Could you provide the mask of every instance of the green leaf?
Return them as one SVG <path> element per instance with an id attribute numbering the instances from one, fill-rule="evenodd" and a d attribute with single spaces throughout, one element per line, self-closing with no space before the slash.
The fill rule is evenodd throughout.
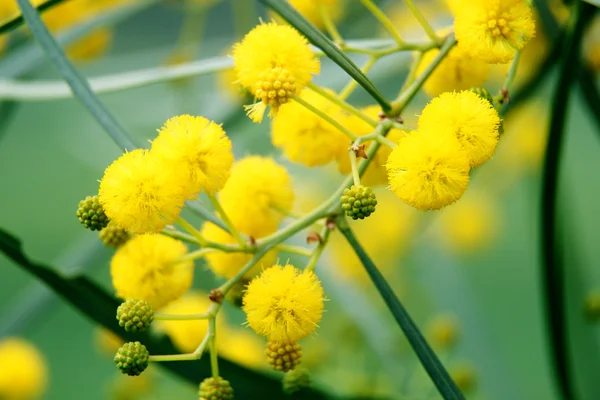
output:
<path id="1" fill-rule="evenodd" d="M 330 40 L 319 30 L 307 20 L 285 1 L 281 0 L 259 0 L 264 4 L 276 12 L 291 25 L 304 35 L 310 42 L 322 50 L 328 57 L 345 71 L 373 97 L 373 99 L 379 103 L 384 111 L 388 111 L 392 108 L 385 97 L 351 60 Z"/>
<path id="2" fill-rule="evenodd" d="M 464 400 L 465 398 L 451 378 L 421 333 L 418 328 L 381 273 L 357 240 L 345 219 L 342 217 L 338 220 L 337 225 L 340 231 L 352 247 L 365 268 L 366 271 L 402 330 L 426 371 L 431 378 L 436 387 L 445 400 Z"/>
<path id="3" fill-rule="evenodd" d="M 86 79 L 77 71 L 66 57 L 62 49 L 50 33 L 42 21 L 36 9 L 32 6 L 28 0 L 17 0 L 25 21 L 31 30 L 32 34 L 40 44 L 61 75 L 69 85 L 74 94 L 103 127 L 115 142 L 123 149 L 133 150 L 137 147 L 133 139 L 124 128 L 100 101 L 90 87 Z"/>
<path id="4" fill-rule="evenodd" d="M 597 7 L 600 7 L 600 0 L 583 0 L 586 2 Z"/>
<path id="5" fill-rule="evenodd" d="M 17 15 L 4 22 L 0 27 L 0 35 L 15 29 L 23 24 L 24 20 L 22 15 Z M 37 6 L 36 8 L 40 13 L 67 0 L 47 0 L 47 1 Z"/>
<path id="6" fill-rule="evenodd" d="M 39 279 L 66 301 L 89 318 L 120 336 L 127 341 L 140 341 L 147 347 L 152 354 L 177 354 L 178 352 L 167 337 L 160 337 L 146 333 L 128 333 L 118 326 L 116 318 L 116 310 L 120 302 L 88 279 L 84 277 L 67 278 L 56 272 L 51 268 L 32 261 L 23 253 L 21 244 L 16 238 L 0 228 L 0 251 L 21 267 Z M 247 399 L 277 399 L 282 397 L 281 383 L 276 379 L 244 368 L 225 359 L 219 359 L 219 365 L 222 376 L 230 381 L 236 392 L 236 397 Z M 193 361 L 158 363 L 163 367 L 191 383 L 197 384 L 206 377 L 211 376 L 209 359 L 206 357 L 200 360 Z M 313 399 L 317 400 L 332 398 L 323 393 L 315 390 L 307 390 L 296 399 Z"/>

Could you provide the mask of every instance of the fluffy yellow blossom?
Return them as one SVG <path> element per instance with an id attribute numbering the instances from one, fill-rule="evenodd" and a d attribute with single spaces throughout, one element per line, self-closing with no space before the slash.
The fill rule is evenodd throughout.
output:
<path id="1" fill-rule="evenodd" d="M 141 235 L 130 240 L 116 252 L 111 261 L 111 272 L 112 280 L 117 296 L 123 299 L 137 298 L 147 301 L 154 309 L 158 309 L 182 296 L 192 285 L 194 261 L 179 261 L 188 252 L 186 247 L 182 242 L 163 235 Z"/>
<path id="2" fill-rule="evenodd" d="M 39 398 L 45 390 L 47 385 L 47 366 L 43 357 L 35 346 L 21 338 L 11 337 L 0 339 L 0 398 L 4 400 L 26 400 Z"/>
<path id="3" fill-rule="evenodd" d="M 529 2 L 525 0 L 475 0 L 467 2 L 463 0 L 461 5 L 453 7 L 455 14 L 455 34 L 460 47 L 473 57 L 491 63 L 506 63 L 513 59 L 516 51 L 522 49 L 525 45 L 535 34 L 535 25 L 533 21 L 532 9 Z"/>
<path id="4" fill-rule="evenodd" d="M 444 92 L 456 90 L 466 90 L 475 87 L 479 87 L 483 85 L 487 79 L 489 74 L 490 68 L 489 64 L 477 58 L 470 56 L 459 46 L 452 49 L 448 54 L 432 73 L 423 86 L 424 90 L 431 96 L 436 96 Z M 429 66 L 439 53 L 439 49 L 432 49 L 424 54 L 419 64 L 417 71 L 418 76 Z"/>
<path id="5" fill-rule="evenodd" d="M 490 244 L 497 234 L 498 229 L 498 213 L 499 211 L 491 199 L 482 194 L 472 194 L 470 193 L 459 202 L 444 210 L 440 217 L 441 238 L 454 250 L 460 252 L 466 252 L 478 250 Z"/>
<path id="6" fill-rule="evenodd" d="M 101 181 L 99 191 L 99 198 L 107 216 L 118 225 L 134 234 L 153 233 L 158 233 L 167 225 L 173 223 L 178 216 L 186 198 L 185 176 L 180 169 L 172 168 L 145 150 L 138 149 L 124 154 L 107 168 Z"/>
<path id="7" fill-rule="evenodd" d="M 263 271 L 261 275 L 252 280 L 243 299 L 243 308 L 247 315 L 248 324 L 256 332 L 272 341 L 287 342 L 295 342 L 311 334 L 316 328 L 322 316 L 324 305 L 323 290 L 319 281 L 314 273 L 309 271 L 301 271 L 289 264 L 284 266 L 276 265 Z"/>
<path id="8" fill-rule="evenodd" d="M 241 42 L 235 45 L 233 51 L 234 65 L 239 83 L 250 91 L 259 102 L 247 108 L 248 114 L 254 122 L 261 122 L 267 106 L 271 106 L 271 114 L 276 114 L 282 104 L 287 103 L 294 94 L 299 94 L 308 82 L 312 79 L 312 75 L 319 73 L 320 67 L 319 61 L 312 52 L 306 39 L 291 26 L 272 23 L 261 23 L 245 36 Z"/>
<path id="9" fill-rule="evenodd" d="M 468 91 L 457 92 L 446 92 L 435 98 L 424 108 L 418 122 L 419 130 L 425 130 L 436 134 L 449 133 L 457 138 L 470 160 L 471 167 L 477 167 L 492 157 L 498 142 L 500 119 L 497 112 L 488 101 L 483 99 L 475 93 Z"/>
<path id="10" fill-rule="evenodd" d="M 205 258 L 209 267 L 216 275 L 230 279 L 236 275 L 242 267 L 248 263 L 252 259 L 253 255 L 249 253 L 238 252 L 230 253 L 216 251 L 206 254 Z M 237 244 L 234 237 L 219 227 L 208 222 L 203 225 L 201 232 L 202 236 L 207 240 L 221 244 Z M 277 257 L 277 252 L 273 250 L 267 253 L 245 276 L 251 278 L 258 274 L 264 267 L 272 265 L 275 261 Z"/>
<path id="11" fill-rule="evenodd" d="M 219 339 L 217 343 L 219 355 L 231 361 L 241 365 L 247 368 L 256 369 L 262 368 L 266 366 L 266 361 L 264 355 L 265 342 L 262 339 L 247 328 L 241 329 L 235 329 L 223 323 L 219 332 Z"/>
<path id="12" fill-rule="evenodd" d="M 290 176 L 285 168 L 277 163 L 273 159 L 259 156 L 249 156 L 233 164 L 230 178 L 220 193 L 221 206 L 227 211 L 232 222 L 242 233 L 257 238 L 263 237 L 275 232 L 284 217 L 282 213 L 289 212 L 293 207 L 294 193 Z"/>
<path id="13" fill-rule="evenodd" d="M 165 332 L 170 338 L 177 349 L 184 353 L 191 353 L 199 346 L 206 334 L 208 327 L 208 320 L 203 319 L 201 320 L 158 320 L 153 323 L 159 331 Z M 199 314 L 207 311 L 211 303 L 207 294 L 200 292 L 190 292 L 178 300 L 173 302 L 161 310 L 162 313 L 172 315 L 180 315 Z"/>
<path id="14" fill-rule="evenodd" d="M 447 132 L 429 132 L 420 130 L 412 132 L 408 137 L 404 138 L 389 156 L 386 166 L 391 189 L 400 199 L 420 210 L 436 210 L 453 203 L 459 199 L 466 190 L 469 180 L 469 159 L 456 138 Z"/>
<path id="15" fill-rule="evenodd" d="M 274 119 L 272 125 L 272 142 L 274 146 L 281 148 L 286 156 L 292 161 L 311 167 L 327 164 L 337 158 L 343 153 L 345 154 L 350 143 L 346 135 L 330 124 L 300 104 L 293 101 L 291 104 L 281 109 Z M 304 90 L 301 95 L 303 99 L 315 107 L 331 116 L 340 113 L 340 108 L 319 94 L 309 90 Z"/>
<path id="16" fill-rule="evenodd" d="M 368 186 L 372 186 L 381 185 L 387 183 L 387 178 L 385 164 L 392 149 L 382 144 L 370 163 L 361 179 L 361 183 Z M 373 132 L 374 128 L 363 120 L 352 114 L 341 112 L 340 122 L 357 136 L 362 136 Z M 341 173 L 346 174 L 351 172 L 351 166 L 348 151 L 347 139 L 343 150 L 337 160 L 338 169 Z M 399 129 L 391 129 L 386 137 L 396 144 L 407 135 L 405 132 Z M 376 120 L 381 110 L 380 106 L 373 105 L 360 110 L 366 115 Z M 367 151 L 368 147 L 364 150 Z"/>
<path id="17" fill-rule="evenodd" d="M 199 192 L 204 190 L 212 194 L 222 189 L 229 176 L 230 170 L 233 163 L 232 145 L 221 126 L 201 116 L 180 115 L 169 119 L 159 131 L 159 136 L 152 142 L 152 151 L 155 156 L 163 160 L 165 164 L 170 164 L 188 173 L 189 187 L 187 191 L 190 199 L 196 198 Z"/>
<path id="18" fill-rule="evenodd" d="M 324 29 L 325 25 L 321 15 L 320 8 L 322 7 L 334 23 L 338 22 L 343 16 L 345 9 L 345 0 L 288 0 L 289 3 L 301 14 L 315 26 L 320 29 Z"/>

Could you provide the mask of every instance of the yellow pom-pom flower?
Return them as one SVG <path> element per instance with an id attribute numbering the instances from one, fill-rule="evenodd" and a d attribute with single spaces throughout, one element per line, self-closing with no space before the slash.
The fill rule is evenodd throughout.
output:
<path id="1" fill-rule="evenodd" d="M 0 340 L 0 398 L 8 400 L 27 400 L 39 398 L 45 390 L 47 385 L 47 368 L 45 360 L 36 347 L 23 339 L 14 337 L 8 337 Z"/>
<path id="2" fill-rule="evenodd" d="M 497 112 L 488 101 L 469 91 L 457 92 L 447 92 L 435 98 L 424 108 L 418 122 L 419 130 L 425 130 L 434 134 L 448 133 L 456 137 L 470 159 L 470 167 L 477 167 L 492 157 L 498 142 L 500 118 Z"/>
<path id="3" fill-rule="evenodd" d="M 209 267 L 216 275 L 229 279 L 234 277 L 244 265 L 246 265 L 252 258 L 254 254 L 239 252 L 235 252 L 229 253 L 218 251 L 206 253 L 205 259 Z M 207 222 L 203 226 L 201 232 L 202 236 L 207 240 L 221 244 L 236 244 L 237 242 L 233 236 L 216 225 Z M 273 250 L 267 253 L 244 277 L 251 278 L 258 274 L 265 266 L 269 266 L 273 264 L 277 257 L 277 252 Z"/>
<path id="4" fill-rule="evenodd" d="M 408 204 L 420 210 L 436 210 L 455 202 L 464 194 L 469 182 L 469 159 L 456 138 L 448 133 L 444 133 L 421 131 L 415 131 L 402 140 L 396 148 L 392 150 L 386 165 L 390 187 L 397 196 Z"/>
<path id="5" fill-rule="evenodd" d="M 153 309 L 158 309 L 175 300 L 185 294 L 192 284 L 194 262 L 187 260 L 181 260 L 188 250 L 182 242 L 163 235 L 143 235 L 135 237 L 129 241 L 116 252 L 111 261 L 111 272 L 112 280 L 117 296 L 123 299 L 130 299 L 134 298 L 147 301 Z"/>
<path id="6" fill-rule="evenodd" d="M 294 102 L 280 110 L 274 119 L 272 125 L 272 142 L 274 146 L 281 148 L 286 156 L 292 161 L 311 167 L 324 165 L 340 157 L 340 153 L 347 153 L 347 149 L 350 144 L 349 139 L 335 127 L 298 103 Z M 319 94 L 309 90 L 304 90 L 301 95 L 304 100 L 327 114 L 331 116 L 341 112 L 340 108 Z"/>
<path id="7" fill-rule="evenodd" d="M 221 190 L 228 178 L 233 161 L 232 146 L 231 142 L 227 137 L 222 127 L 214 122 L 200 116 L 182 115 L 169 119 L 159 131 L 159 136 L 152 142 L 152 151 L 155 156 L 163 160 L 165 164 L 171 164 L 187 172 L 189 181 L 188 198 L 194 199 L 200 191 L 204 190 L 211 194 Z"/>
<path id="8" fill-rule="evenodd" d="M 455 32 L 459 47 L 468 52 L 473 57 L 491 63 L 507 63 L 513 59 L 516 51 L 522 49 L 525 45 L 535 34 L 535 27 L 530 2 L 525 0 L 474 0 L 460 6 L 452 7 L 455 14 Z"/>
<path id="9" fill-rule="evenodd" d="M 483 85 L 487 79 L 490 71 L 489 64 L 477 58 L 469 56 L 460 46 L 452 49 L 437 67 L 423 85 L 425 92 L 431 96 L 436 96 L 444 92 L 456 90 L 467 90 L 474 87 L 479 87 Z M 433 49 L 424 54 L 419 64 L 417 71 L 417 75 L 421 75 L 425 69 L 429 66 L 439 53 L 439 50 Z"/>
<path id="10" fill-rule="evenodd" d="M 263 271 L 261 275 L 252 280 L 243 299 L 243 308 L 247 315 L 248 325 L 256 332 L 272 341 L 289 342 L 295 342 L 311 334 L 316 328 L 322 316 L 324 306 L 323 289 L 315 274 L 310 271 L 301 271 L 289 264 L 284 266 L 276 265 Z"/>
<path id="11" fill-rule="evenodd" d="M 285 168 L 277 163 L 273 159 L 259 156 L 249 156 L 233 164 L 230 178 L 220 193 L 221 206 L 226 210 L 231 221 L 242 233 L 257 238 L 263 237 L 275 232 L 284 217 L 283 213 L 289 212 L 293 207 L 294 193 L 290 176 Z"/>
<path id="12" fill-rule="evenodd" d="M 301 14 L 309 21 L 319 29 L 325 29 L 325 24 L 321 15 L 320 7 L 325 12 L 334 23 L 338 22 L 343 16 L 345 8 L 345 1 L 341 0 L 288 0 L 289 3 Z"/>
<path id="13" fill-rule="evenodd" d="M 387 183 L 387 176 L 385 166 L 386 161 L 392 149 L 387 146 L 382 145 L 376 153 L 366 170 L 361 179 L 361 183 L 367 186 L 375 186 Z M 340 122 L 357 136 L 361 136 L 369 134 L 373 132 L 374 128 L 363 120 L 352 114 L 342 112 L 340 118 Z M 347 139 L 345 145 L 337 160 L 338 169 L 340 173 L 347 174 L 351 172 L 351 166 L 348 151 Z M 381 110 L 380 106 L 373 105 L 360 110 L 366 115 L 376 120 L 379 118 L 379 114 Z M 391 129 L 388 133 L 387 138 L 396 143 L 406 136 L 406 132 L 399 129 Z M 367 152 L 368 146 L 365 150 Z"/>
<path id="14" fill-rule="evenodd" d="M 106 169 L 99 188 L 99 198 L 107 216 L 115 223 L 131 233 L 139 234 L 160 232 L 165 226 L 174 222 L 178 216 L 186 198 L 186 177 L 180 169 L 172 168 L 146 150 L 139 149 L 124 154 Z"/>
<path id="15" fill-rule="evenodd" d="M 320 67 L 319 61 L 312 52 L 306 39 L 291 26 L 272 23 L 261 23 L 245 36 L 241 42 L 235 45 L 233 51 L 234 65 L 239 83 L 250 91 L 259 102 L 247 107 L 248 114 L 254 122 L 261 122 L 267 106 L 271 106 L 271 114 L 276 114 L 280 107 L 289 101 L 294 94 L 299 94 L 311 79 L 313 74 L 319 73 Z"/>
<path id="16" fill-rule="evenodd" d="M 153 323 L 157 330 L 165 332 L 170 338 L 178 350 L 184 353 L 191 353 L 199 346 L 207 332 L 208 326 L 208 322 L 205 318 L 200 320 L 158 320 Z M 160 312 L 171 315 L 180 315 L 199 314 L 207 311 L 211 303 L 207 294 L 200 292 L 191 292 L 165 307 Z"/>

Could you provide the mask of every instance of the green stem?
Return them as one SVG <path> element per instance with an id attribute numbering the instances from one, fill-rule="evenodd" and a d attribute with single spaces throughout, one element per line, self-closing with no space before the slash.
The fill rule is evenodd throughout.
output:
<path id="1" fill-rule="evenodd" d="M 217 318 L 213 317 L 209 319 L 208 336 L 210 337 L 209 342 L 210 357 L 212 376 L 214 378 L 219 378 L 218 355 L 216 340 L 216 319 Z"/>
<path id="2" fill-rule="evenodd" d="M 160 362 L 183 361 L 187 361 L 196 360 L 200 359 L 208 343 L 209 339 L 209 334 L 207 333 L 202 341 L 198 347 L 193 353 L 185 354 L 163 355 L 153 355 L 149 356 L 149 362 Z"/>
<path id="3" fill-rule="evenodd" d="M 453 34 L 452 34 L 446 38 L 446 39 L 435 59 L 427 67 L 420 76 L 416 78 L 414 82 L 404 91 L 400 93 L 398 97 L 392 103 L 392 109 L 389 116 L 395 117 L 399 115 L 413 98 L 433 72 L 442 61 L 457 42 Z"/>
<path id="4" fill-rule="evenodd" d="M 303 247 L 284 244 L 278 244 L 276 247 L 277 250 L 288 253 L 300 255 L 306 257 L 310 257 L 312 254 L 311 250 Z"/>
<path id="5" fill-rule="evenodd" d="M 332 38 L 333 42 L 339 46 L 343 46 L 344 41 L 342 37 L 336 27 L 328 11 L 322 2 L 318 1 L 317 4 L 318 11 L 326 30 Z"/>
<path id="6" fill-rule="evenodd" d="M 217 249 L 211 248 L 201 248 L 203 249 L 196 250 L 188 253 L 179 259 L 177 262 L 191 261 L 204 257 L 206 254 L 217 251 Z"/>
<path id="7" fill-rule="evenodd" d="M 227 281 L 217 289 L 224 296 L 246 275 L 248 271 L 254 267 L 267 252 L 279 242 L 273 244 L 269 243 L 262 246 L 257 250 L 252 259 L 245 264 L 238 272 L 236 275 Z M 283 241 L 284 239 L 280 240 Z"/>
<path id="8" fill-rule="evenodd" d="M 349 97 L 357 87 L 358 83 L 352 78 L 347 85 L 342 89 L 338 95 L 339 99 L 343 101 Z M 361 70 L 366 76 L 370 70 L 374 65 L 379 58 L 375 56 L 371 56 L 361 69 Z"/>
<path id="9" fill-rule="evenodd" d="M 322 230 L 320 235 L 321 241 L 315 249 L 314 249 L 305 269 L 308 271 L 314 271 L 315 268 L 318 261 L 328 242 L 330 236 L 331 230 L 327 225 Z"/>
<path id="10" fill-rule="evenodd" d="M 168 227 L 164 229 L 163 228 L 162 234 L 173 238 L 179 240 L 192 244 L 199 245 L 201 244 L 198 241 L 194 236 L 181 232 L 177 230 L 173 227 Z"/>
<path id="11" fill-rule="evenodd" d="M 360 184 L 360 177 L 357 166 L 357 162 L 356 151 L 354 150 L 354 146 L 352 146 L 349 150 L 349 155 L 354 185 L 359 186 Z"/>
<path id="12" fill-rule="evenodd" d="M 420 331 L 383 276 L 376 266 L 357 240 L 344 217 L 339 217 L 336 223 L 340 231 L 354 250 L 372 281 L 402 330 L 422 364 L 440 393 L 445 400 L 464 400 L 464 397 L 423 336 Z"/>
<path id="13" fill-rule="evenodd" d="M 430 39 L 435 42 L 439 42 L 440 39 L 437 36 L 434 30 L 415 5 L 412 0 L 404 0 L 407 6 L 421 25 L 426 32 Z"/>
<path id="14" fill-rule="evenodd" d="M 516 75 L 518 65 L 520 58 L 521 52 L 517 51 L 514 58 L 512 62 L 506 79 L 503 85 L 503 89 L 507 91 L 512 84 L 513 81 Z"/>
<path id="15" fill-rule="evenodd" d="M 170 314 L 154 313 L 154 320 L 169 320 L 173 321 L 178 320 L 198 320 L 207 319 L 212 316 L 208 310 L 207 312 L 196 314 L 185 314 L 178 315 L 174 314 Z"/>
<path id="16" fill-rule="evenodd" d="M 297 95 L 293 95 L 292 99 L 306 108 L 324 120 L 343 133 L 351 140 L 356 140 L 356 135 L 346 128 L 339 123 L 324 112 L 314 106 L 303 99 Z"/>
<path id="17" fill-rule="evenodd" d="M 388 32 L 394 40 L 399 46 L 403 46 L 405 43 L 403 39 L 400 36 L 394 25 L 381 9 L 380 9 L 370 0 L 361 0 L 362 4 L 366 7 Z"/>
<path id="18" fill-rule="evenodd" d="M 365 114 L 348 103 L 342 100 L 337 94 L 331 93 L 317 85 L 311 82 L 307 83 L 307 87 L 340 107 L 345 110 L 361 119 L 373 127 L 377 126 L 377 121 L 374 120 L 366 115 Z"/>
<path id="19" fill-rule="evenodd" d="M 231 221 L 215 195 L 207 193 L 207 195 L 211 203 L 223 221 L 227 228 L 228 228 L 229 232 L 240 246 L 242 248 L 246 248 L 246 242 L 241 235 L 235 226 Z"/>
<path id="20" fill-rule="evenodd" d="M 180 216 L 176 219 L 176 223 L 180 225 L 182 228 L 196 239 L 200 246 L 204 247 L 208 244 L 207 243 L 206 239 L 201 235 L 201 233 L 186 220 L 182 217 Z"/>
<path id="21" fill-rule="evenodd" d="M 423 58 L 425 52 L 418 52 L 415 58 L 411 64 L 407 77 L 401 89 L 400 93 L 404 92 L 414 81 L 416 77 L 416 75 L 419 65 L 421 62 Z"/>

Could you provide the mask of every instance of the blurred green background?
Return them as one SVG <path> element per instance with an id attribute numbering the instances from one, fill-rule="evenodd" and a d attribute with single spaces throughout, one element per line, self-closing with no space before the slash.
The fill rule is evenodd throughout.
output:
<path id="1" fill-rule="evenodd" d="M 477 382 L 466 398 L 489 399 L 554 399 L 556 390 L 551 377 L 542 312 L 539 245 L 540 215 L 540 163 L 524 172 L 520 168 L 506 184 L 505 164 L 486 166 L 475 173 L 469 190 L 490 194 L 497 226 L 488 244 L 461 252 L 446 243 L 438 215 L 417 213 L 415 227 L 397 244 L 394 237 L 382 239 L 388 247 L 406 247 L 401 256 L 390 259 L 384 269 L 421 328 L 437 315 L 451 313 L 457 322 L 460 338 L 456 348 L 441 357 L 447 366 L 466 364 Z M 103 171 L 121 152 L 76 99 L 51 101 L 3 103 L 0 137 L 0 227 L 20 238 L 28 255 L 69 274 L 83 273 L 112 291 L 108 267 L 112 250 L 103 248 L 95 234 L 82 229 L 74 214 L 79 199 L 96 192 Z M 325 346 L 314 381 L 332 392 L 343 393 L 362 376 L 372 374 L 356 392 L 382 394 L 383 398 L 430 399 L 438 398 L 423 371 L 415 367 L 417 361 L 367 278 L 342 279 L 334 266 L 346 260 L 332 249 L 317 267 L 330 300 L 317 337 L 307 339 Z M 585 294 L 600 287 L 600 248 L 597 244 L 600 216 L 596 209 L 600 186 L 596 171 L 600 168 L 600 138 L 578 94 L 570 105 L 560 190 L 561 226 L 566 252 L 569 331 L 576 382 L 583 399 L 600 399 L 600 385 L 596 376 L 600 366 L 599 327 L 585 319 L 582 310 Z M 97 327 L 4 257 L 0 256 L 0 336 L 19 335 L 35 343 L 48 361 L 50 382 L 45 399 L 108 399 L 118 373 L 110 357 L 99 350 L 95 340 Z M 270 143 L 268 123 L 253 124 L 244 115 L 238 100 L 227 95 L 214 76 L 203 76 L 180 82 L 170 82 L 99 96 L 140 143 L 154 137 L 158 128 L 171 116 L 188 113 L 222 122 L 233 142 L 236 159 L 248 154 L 272 155 L 291 169 L 301 199 L 308 189 L 326 194 L 332 183 L 342 181 L 332 167 L 310 169 L 290 164 Z M 100 57 L 76 65 L 88 77 L 164 65 L 173 55 L 185 14 L 182 2 L 168 1 L 154 3 L 115 25 L 111 49 Z M 194 57 L 200 59 L 224 55 L 237 37 L 231 1 L 220 2 L 210 9 Z M 395 56 L 382 60 L 369 76 L 386 95 L 393 98 L 406 74 L 409 57 Z M 372 18 L 360 9 L 360 4 L 351 0 L 340 31 L 347 38 L 385 37 Z M 552 73 L 535 96 L 536 104 L 547 111 L 529 124 L 519 121 L 507 126 L 507 135 L 525 130 L 543 130 L 547 125 L 549 101 L 555 81 Z M 162 372 L 152 393 L 144 398 L 195 398 L 196 388 Z M 334 64 L 326 62 L 316 83 L 339 90 L 349 79 Z M 27 80 L 59 79 L 51 65 L 44 61 L 19 77 Z M 418 1 L 435 19 L 436 28 L 451 24 L 451 18 L 438 2 Z M 13 52 L 32 44 L 22 34 L 0 60 L 0 73 Z M 199 265 L 196 279 L 198 287 L 210 289 L 215 281 L 211 273 Z M 408 376 L 409 393 L 402 397 L 383 396 L 388 391 Z M 422 93 L 404 118 L 410 122 L 429 98 Z M 369 105 L 368 96 L 359 89 L 350 101 L 360 106 Z M 371 225 L 372 232 L 387 232 L 387 227 Z M 407 25 L 407 31 L 421 38 L 421 32 Z M 512 149 L 503 149 L 505 159 L 510 161 Z M 380 224 L 405 223 L 384 218 Z M 390 9 L 398 1 L 379 2 Z M 315 177 L 324 182 L 322 188 L 315 188 Z M 267 19 L 265 10 L 257 6 L 257 12 Z M 244 319 L 234 309 L 235 321 Z"/>

